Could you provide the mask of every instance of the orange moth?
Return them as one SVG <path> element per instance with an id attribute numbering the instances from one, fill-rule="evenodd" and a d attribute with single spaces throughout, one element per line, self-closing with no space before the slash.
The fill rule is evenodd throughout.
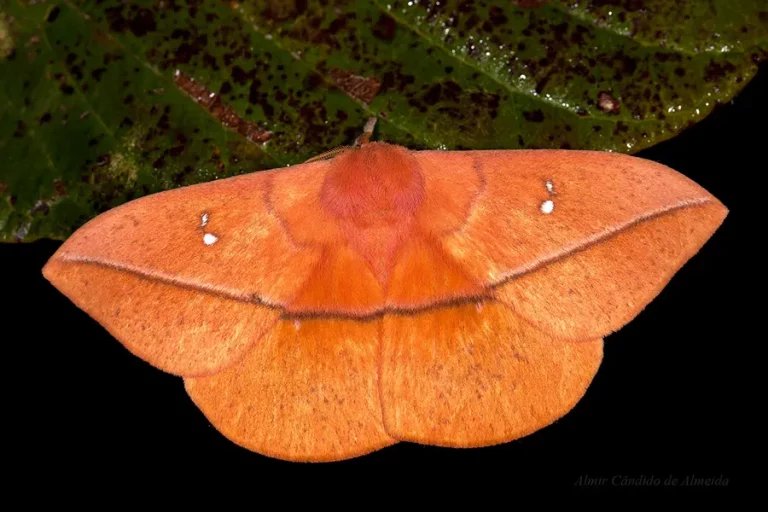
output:
<path id="1" fill-rule="evenodd" d="M 188 395 L 218 430 L 240 446 L 276 458 L 300 461 L 329 461 L 354 457 L 403 441 L 451 447 L 477 447 L 506 442 L 534 432 L 566 414 L 583 396 L 602 360 L 604 336 L 622 327 L 659 293 L 676 271 L 703 246 L 728 213 L 718 200 L 683 175 L 654 162 L 615 153 L 554 150 L 478 151 L 412 151 L 391 144 L 367 142 L 301 165 L 210 182 L 147 196 L 103 213 L 72 234 L 45 266 L 43 275 L 136 355 L 159 369 L 183 377 Z"/>

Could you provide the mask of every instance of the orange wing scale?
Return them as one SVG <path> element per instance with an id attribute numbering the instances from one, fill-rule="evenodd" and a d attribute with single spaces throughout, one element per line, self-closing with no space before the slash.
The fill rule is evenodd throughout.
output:
<path id="1" fill-rule="evenodd" d="M 397 439 L 441 446 L 474 447 L 500 443 L 521 437 L 550 424 L 570 410 L 583 395 L 595 374 L 602 359 L 603 341 L 599 339 L 575 343 L 562 343 L 530 325 L 508 307 L 495 301 L 430 310 L 420 315 L 387 315 L 382 322 L 382 359 L 381 380 L 384 426 Z"/>
<path id="2" fill-rule="evenodd" d="M 602 361 L 602 338 L 630 321 L 714 233 L 728 210 L 700 186 L 664 166 L 629 156 L 583 151 L 519 151 L 415 152 L 382 143 L 369 143 L 328 160 L 238 177 L 152 195 L 111 210 L 88 223 L 63 244 L 43 270 L 47 278 L 135 354 L 160 369 L 184 377 L 188 394 L 214 425 L 231 440 L 253 451 L 286 460 L 325 461 L 359 456 L 403 440 L 443 446 L 483 446 L 512 440 L 540 429 L 568 412 L 584 394 Z"/>
<path id="3" fill-rule="evenodd" d="M 282 320 L 248 352 L 244 358 L 216 375 L 200 378 L 185 378 L 185 386 L 190 396 L 215 427 L 236 443 L 257 452 L 281 459 L 303 461 L 322 461 L 343 459 L 368 453 L 398 442 L 387 433 L 382 424 L 377 372 L 379 345 L 377 322 L 354 322 L 336 319 L 321 319 Z"/>

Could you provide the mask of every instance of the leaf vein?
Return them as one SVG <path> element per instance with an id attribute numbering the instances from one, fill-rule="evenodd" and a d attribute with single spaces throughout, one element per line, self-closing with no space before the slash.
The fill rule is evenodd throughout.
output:
<path id="1" fill-rule="evenodd" d="M 459 63 L 472 69 L 485 76 L 504 88 L 513 95 L 522 96 L 535 101 L 563 111 L 575 117 L 581 118 L 576 112 L 555 101 L 550 101 L 536 94 L 532 94 L 523 90 L 514 87 L 508 83 L 501 80 L 493 74 L 471 62 L 465 59 L 451 51 L 439 42 L 391 11 L 387 9 L 377 0 L 372 0 L 373 4 L 383 13 L 389 16 L 399 24 L 412 32 Z M 652 120 L 642 120 L 613 116 L 600 115 L 592 113 L 591 118 L 616 124 L 620 122 L 627 124 L 648 124 Z"/>
<path id="2" fill-rule="evenodd" d="M 321 78 L 325 84 L 333 88 L 337 88 L 336 83 L 327 76 L 292 52 L 280 45 L 277 41 L 276 37 L 267 38 L 263 32 L 243 15 L 240 11 L 236 9 L 238 16 L 251 27 L 252 30 L 260 35 L 277 49 L 290 55 L 297 62 Z M 347 97 L 354 102 L 369 116 L 374 116 L 390 125 L 424 143 L 429 143 L 421 134 L 416 133 L 397 123 L 388 117 L 380 116 L 364 102 L 347 94 Z"/>

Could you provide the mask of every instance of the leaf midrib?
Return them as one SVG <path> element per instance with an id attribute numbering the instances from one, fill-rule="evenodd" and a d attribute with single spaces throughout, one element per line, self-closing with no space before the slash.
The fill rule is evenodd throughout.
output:
<path id="1" fill-rule="evenodd" d="M 239 18 L 265 41 L 276 49 L 289 55 L 298 63 L 302 65 L 305 69 L 321 78 L 325 84 L 331 88 L 338 88 L 338 85 L 331 79 L 316 68 L 303 60 L 293 52 L 282 46 L 277 41 L 278 38 L 270 34 L 266 34 L 259 29 L 247 16 L 242 13 L 238 7 L 232 7 Z M 345 93 L 348 98 L 356 104 L 370 117 L 376 117 L 380 120 L 424 143 L 429 142 L 420 134 L 415 133 L 403 126 L 398 124 L 388 117 L 379 116 L 377 112 L 372 109 L 364 102 Z M 362 134 L 362 125 L 360 128 Z M 266 35 L 270 35 L 269 39 Z"/>
<path id="2" fill-rule="evenodd" d="M 557 109 L 567 113 L 572 116 L 582 119 L 576 112 L 565 107 L 556 101 L 550 101 L 542 97 L 517 88 L 506 82 L 502 81 L 498 77 L 470 61 L 465 59 L 451 51 L 442 44 L 379 3 L 379 0 L 371 0 L 374 5 L 383 13 L 389 16 L 399 24 L 439 50 L 452 59 L 462 65 L 470 68 L 501 86 L 513 95 L 522 96 L 528 99 Z M 655 122 L 649 119 L 639 120 L 628 118 L 602 115 L 594 113 L 589 113 L 588 118 L 608 122 L 615 124 L 619 123 L 640 125 Z"/>

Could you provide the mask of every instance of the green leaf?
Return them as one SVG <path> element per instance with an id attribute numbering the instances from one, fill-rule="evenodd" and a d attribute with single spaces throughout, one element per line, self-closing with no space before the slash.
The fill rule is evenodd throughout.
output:
<path id="1" fill-rule="evenodd" d="M 0 0 L 0 241 L 63 238 L 96 214 L 148 193 L 277 166 L 299 163 L 318 153 L 353 142 L 369 116 L 378 116 L 377 138 L 415 148 L 579 148 L 633 152 L 670 137 L 707 115 L 717 103 L 729 100 L 756 73 L 758 61 L 768 56 L 768 8 L 763 0 L 667 0 L 517 1 L 267 0 L 239 3 L 216 0 L 75 0 L 55 2 Z"/>

